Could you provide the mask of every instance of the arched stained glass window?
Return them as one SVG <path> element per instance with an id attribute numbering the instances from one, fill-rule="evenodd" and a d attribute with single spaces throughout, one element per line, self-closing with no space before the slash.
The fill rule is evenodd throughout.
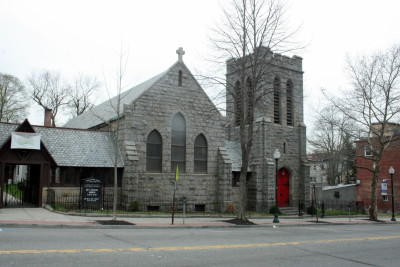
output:
<path id="1" fill-rule="evenodd" d="M 185 172 L 186 150 L 186 123 L 184 118 L 181 113 L 177 113 L 172 120 L 172 125 L 171 154 L 171 171 L 175 171 L 178 164 L 180 172 Z"/>
<path id="2" fill-rule="evenodd" d="M 162 170 L 162 138 L 160 134 L 157 130 L 153 130 L 148 136 L 147 138 L 146 147 L 146 170 L 148 171 L 161 172 Z"/>
<path id="3" fill-rule="evenodd" d="M 194 147 L 194 172 L 201 173 L 207 173 L 207 162 L 208 156 L 207 158 L 208 152 L 208 148 L 207 141 L 203 134 L 199 134 L 196 138 L 195 140 Z"/>

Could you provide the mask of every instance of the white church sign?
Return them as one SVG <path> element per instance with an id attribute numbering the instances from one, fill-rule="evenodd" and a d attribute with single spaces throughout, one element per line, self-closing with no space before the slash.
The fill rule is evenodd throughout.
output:
<path id="1" fill-rule="evenodd" d="M 12 133 L 11 144 L 11 149 L 27 149 L 40 150 L 40 145 L 41 135 L 36 133 L 15 132 Z"/>

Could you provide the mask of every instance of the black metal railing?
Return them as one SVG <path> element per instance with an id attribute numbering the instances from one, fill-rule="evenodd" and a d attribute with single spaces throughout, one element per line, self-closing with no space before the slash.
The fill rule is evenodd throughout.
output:
<path id="1" fill-rule="evenodd" d="M 365 214 L 366 212 L 363 202 L 356 201 L 334 200 L 329 200 L 315 201 L 309 200 L 311 201 L 299 201 L 298 204 L 299 215 L 305 214 L 312 215 L 318 215 L 319 217 L 339 215 L 348 215 Z"/>
<path id="2" fill-rule="evenodd" d="M 72 192 L 55 194 L 54 190 L 49 189 L 47 193 L 47 204 L 53 207 L 54 209 L 62 211 L 89 212 L 100 212 L 108 213 L 112 211 L 113 207 L 114 195 L 111 190 L 106 190 L 103 194 L 101 202 L 99 205 L 87 205 L 82 202 L 82 195 L 78 192 Z M 163 198 L 161 197 L 142 196 L 140 200 L 132 197 L 124 196 L 119 191 L 117 199 L 117 208 L 118 212 L 134 212 L 138 211 L 151 212 L 171 212 L 173 207 L 172 196 Z M 216 203 L 207 201 L 205 202 L 197 202 L 189 200 L 185 198 L 177 198 L 175 202 L 175 210 L 179 212 L 185 207 L 185 211 L 190 212 L 207 212 L 215 210 Z"/>

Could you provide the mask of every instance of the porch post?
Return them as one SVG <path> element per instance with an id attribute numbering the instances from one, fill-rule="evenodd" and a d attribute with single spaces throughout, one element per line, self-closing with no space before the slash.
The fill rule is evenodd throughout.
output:
<path id="1" fill-rule="evenodd" d="M 43 199 L 43 189 L 47 176 L 47 170 L 46 165 L 48 164 L 42 163 L 40 165 L 40 172 L 39 183 L 38 206 L 41 207 L 42 207 Z"/>
<path id="2" fill-rule="evenodd" d="M 0 208 L 3 208 L 3 193 L 4 181 L 3 183 L 4 179 L 4 163 L 2 162 L 0 162 Z"/>

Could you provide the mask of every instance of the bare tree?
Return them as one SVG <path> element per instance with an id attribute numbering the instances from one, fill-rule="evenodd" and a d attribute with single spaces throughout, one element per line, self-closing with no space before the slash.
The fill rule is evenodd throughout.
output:
<path id="1" fill-rule="evenodd" d="M 32 90 L 32 99 L 47 111 L 51 111 L 52 119 L 52 126 L 55 127 L 55 122 L 56 116 L 62 106 L 68 104 L 69 90 L 70 86 L 61 80 L 60 74 L 53 72 L 48 71 L 44 71 L 40 73 L 35 73 L 31 75 L 28 79 L 28 81 Z"/>
<path id="2" fill-rule="evenodd" d="M 110 87 L 105 78 L 104 84 L 108 94 L 107 109 L 113 113 L 109 118 L 105 118 L 98 114 L 97 114 L 95 109 L 92 109 L 93 115 L 103 122 L 106 127 L 102 129 L 108 129 L 113 139 L 114 153 L 113 157 L 114 165 L 114 170 L 113 174 L 114 178 L 113 191 L 113 210 L 112 212 L 113 220 L 117 219 L 116 213 L 117 209 L 118 197 L 118 170 L 119 152 L 120 132 L 121 130 L 122 102 L 124 95 L 121 93 L 124 87 L 123 82 L 126 70 L 127 58 L 126 60 L 122 45 L 121 47 L 119 57 L 118 68 L 115 77 L 115 85 Z M 111 92 L 115 92 L 117 96 L 113 97 L 111 96 Z"/>
<path id="3" fill-rule="evenodd" d="M 86 76 L 81 74 L 80 73 L 75 80 L 72 87 L 72 91 L 70 96 L 70 100 L 67 106 L 71 109 L 73 116 L 78 116 L 85 112 L 93 107 L 93 103 L 91 99 L 92 95 L 100 85 L 100 84 L 95 77 Z"/>
<path id="4" fill-rule="evenodd" d="M 26 111 L 27 105 L 25 88 L 21 82 L 18 78 L 11 75 L 0 73 L 0 122 L 16 122 L 22 119 L 26 115 Z"/>
<path id="5" fill-rule="evenodd" d="M 380 53 L 352 60 L 348 60 L 349 71 L 351 75 L 352 87 L 343 98 L 330 100 L 345 114 L 361 127 L 366 138 L 372 153 L 372 157 L 367 158 L 371 161 L 371 165 L 367 169 L 372 173 L 371 190 L 371 205 L 369 211 L 369 216 L 371 220 L 377 220 L 377 182 L 381 170 L 379 168 L 385 149 L 394 141 L 395 137 L 393 131 L 390 131 L 390 124 L 399 121 L 400 117 L 400 46 L 395 46 L 382 53 Z M 357 157 L 364 157 L 364 155 L 357 155 Z"/>
<path id="6" fill-rule="evenodd" d="M 224 10 L 224 23 L 219 27 L 215 29 L 216 37 L 212 40 L 223 59 L 229 58 L 234 68 L 232 71 L 237 73 L 241 86 L 238 91 L 233 84 L 225 80 L 214 78 L 212 79 L 221 84 L 226 84 L 227 101 L 232 101 L 235 108 L 239 110 L 238 123 L 240 126 L 240 140 L 242 156 L 241 161 L 240 186 L 240 198 L 238 208 L 238 219 L 247 221 L 246 211 L 247 199 L 246 177 L 253 143 L 254 109 L 256 105 L 262 98 L 262 96 L 269 93 L 265 88 L 265 82 L 270 72 L 270 68 L 267 67 L 271 60 L 271 50 L 278 52 L 288 51 L 290 45 L 289 41 L 293 33 L 289 33 L 286 29 L 283 20 L 284 11 L 282 6 L 279 1 L 271 0 L 232 0 L 232 4 L 229 8 Z M 263 90 L 260 89 L 264 86 Z"/>
<path id="7" fill-rule="evenodd" d="M 115 128 L 109 127 L 114 133 L 114 185 L 113 192 L 114 190 L 113 207 L 113 218 L 115 221 L 116 217 L 117 201 L 118 201 L 117 197 L 118 185 L 118 158 L 119 148 L 118 150 L 120 135 L 120 131 L 121 103 L 121 95 L 123 87 L 123 84 L 122 84 L 126 69 L 127 60 L 124 61 L 124 55 L 121 46 L 121 50 L 119 58 L 119 67 L 118 69 L 116 83 L 117 99 L 116 103 L 113 105 L 110 100 L 110 104 L 115 111 L 117 118 L 115 122 Z"/>
<path id="8" fill-rule="evenodd" d="M 354 160 L 354 148 L 351 144 L 354 139 L 354 133 L 357 132 L 353 124 L 339 109 L 332 105 L 330 105 L 323 108 L 321 111 L 317 112 L 318 115 L 314 124 L 314 128 L 312 132 L 313 136 L 308 140 L 317 153 L 321 155 L 327 162 L 327 174 L 328 184 L 333 185 L 341 182 L 341 178 L 344 176 L 349 179 L 353 169 L 351 162 Z"/>

